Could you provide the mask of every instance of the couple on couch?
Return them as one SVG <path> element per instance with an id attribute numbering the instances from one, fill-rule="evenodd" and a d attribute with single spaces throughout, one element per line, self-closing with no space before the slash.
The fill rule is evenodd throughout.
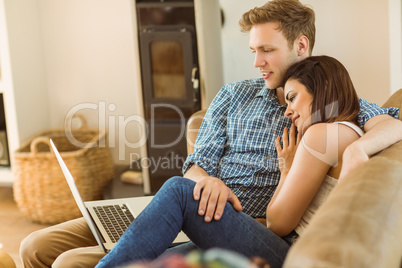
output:
<path id="1" fill-rule="evenodd" d="M 226 85 L 222 88 L 209 107 L 198 135 L 194 153 L 189 155 L 183 168 L 184 177 L 175 177 L 168 180 L 155 196 L 150 204 L 130 226 L 111 252 L 106 255 L 98 248 L 83 218 L 50 227 L 32 234 L 23 241 L 21 248 L 21 256 L 26 267 L 114 267 L 135 261 L 155 259 L 167 249 L 179 231 L 183 230 L 192 241 L 190 245 L 203 249 L 215 247 L 225 248 L 249 257 L 257 256 L 267 260 L 272 267 L 281 267 L 290 247 L 298 236 L 302 236 L 314 213 L 340 178 L 350 170 L 373 154 L 402 139 L 402 123 L 392 117 L 398 116 L 398 109 L 393 108 L 385 109 L 358 98 L 346 69 L 336 59 L 325 56 L 311 57 L 315 39 L 314 12 L 296 0 L 273 0 L 260 7 L 246 12 L 240 21 L 241 29 L 250 33 L 250 47 L 255 54 L 255 67 L 260 69 L 262 77 Z M 361 128 L 368 132 L 362 137 Z"/>

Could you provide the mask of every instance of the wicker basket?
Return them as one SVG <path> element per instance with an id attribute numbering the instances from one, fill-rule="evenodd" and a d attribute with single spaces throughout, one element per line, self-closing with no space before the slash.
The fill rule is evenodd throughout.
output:
<path id="1" fill-rule="evenodd" d="M 25 143 L 15 152 L 14 157 L 13 169 L 15 178 L 14 185 L 14 198 L 23 215 L 34 222 L 55 224 L 79 217 L 81 214 L 74 200 L 65 178 L 54 154 L 50 149 L 50 138 L 52 139 L 75 180 L 77 186 L 84 201 L 101 199 L 103 188 L 114 175 L 114 167 L 108 146 L 98 146 L 106 141 L 106 132 L 95 129 L 89 129 L 85 127 L 67 132 L 63 129 L 46 131 L 39 134 Z M 69 139 L 71 134 L 76 141 L 86 144 L 83 148 L 72 144 Z"/>

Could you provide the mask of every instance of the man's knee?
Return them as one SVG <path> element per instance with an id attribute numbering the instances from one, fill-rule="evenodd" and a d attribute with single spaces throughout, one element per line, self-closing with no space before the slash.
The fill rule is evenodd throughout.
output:
<path id="1" fill-rule="evenodd" d="M 162 187 L 169 188 L 171 187 L 174 188 L 185 186 L 185 187 L 189 186 L 190 188 L 194 187 L 195 183 L 195 182 L 189 179 L 183 177 L 177 176 L 173 177 L 172 177 L 167 180 Z"/>
<path id="2" fill-rule="evenodd" d="M 76 268 L 81 267 L 77 265 L 79 264 L 77 263 L 81 261 L 78 257 L 77 259 L 77 257 L 74 251 L 75 250 L 69 250 L 69 251 L 62 253 L 55 261 L 52 266 L 52 268 Z M 91 266 L 87 266 L 85 267 L 89 267 Z"/>
<path id="3" fill-rule="evenodd" d="M 52 268 L 76 268 L 95 267 L 99 260 L 106 255 L 100 248 L 99 246 L 94 246 L 96 247 L 78 248 L 69 250 L 65 252 L 58 256 L 54 263 L 52 264 Z"/>
<path id="4" fill-rule="evenodd" d="M 25 267 L 35 267 L 35 265 L 43 264 L 45 266 L 50 267 L 51 263 L 51 260 L 49 260 L 47 254 L 49 251 L 49 244 L 47 240 L 43 231 L 39 230 L 32 233 L 22 240 L 20 247 L 20 256 L 23 262 Z"/>

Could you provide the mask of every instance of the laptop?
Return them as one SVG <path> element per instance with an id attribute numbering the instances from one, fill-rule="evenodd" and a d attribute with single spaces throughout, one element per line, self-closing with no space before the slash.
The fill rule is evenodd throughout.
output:
<path id="1" fill-rule="evenodd" d="M 105 252 L 109 252 L 113 247 L 121 236 L 131 223 L 148 204 L 154 196 L 148 196 L 116 199 L 89 201 L 84 202 L 79 192 L 74 179 L 53 142 L 50 138 L 51 146 L 63 172 L 74 198 L 82 214 L 101 249 Z M 171 245 L 176 245 L 190 241 L 188 237 L 181 231 Z"/>

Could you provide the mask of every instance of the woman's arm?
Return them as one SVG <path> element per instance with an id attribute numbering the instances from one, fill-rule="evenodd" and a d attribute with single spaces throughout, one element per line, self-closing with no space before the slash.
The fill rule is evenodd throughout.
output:
<path id="1" fill-rule="evenodd" d="M 357 118 L 358 124 L 366 133 L 363 137 L 352 143 L 345 151 L 343 157 L 344 163 L 339 180 L 344 177 L 352 170 L 362 163 L 366 162 L 369 158 L 371 156 L 399 141 L 402 139 L 402 122 L 398 119 L 399 109 L 393 107 L 387 108 L 379 107 L 376 103 L 371 103 L 361 98 L 359 99 L 360 105 L 360 110 Z"/>
<path id="2" fill-rule="evenodd" d="M 368 120 L 364 127 L 366 134 L 351 144 L 345 151 L 343 155 L 344 164 L 341 171 L 340 180 L 344 177 L 352 170 L 362 163 L 368 160 L 370 156 L 384 149 L 401 140 L 402 140 L 402 121 L 401 121 L 383 113 L 382 115 L 378 115 Z"/>
<path id="3" fill-rule="evenodd" d="M 294 124 L 292 124 L 289 135 L 288 134 L 288 130 L 285 126 L 283 133 L 283 148 L 281 147 L 280 142 L 280 136 L 277 137 L 276 142 L 276 149 L 278 153 L 278 160 L 280 172 L 281 173 L 280 180 L 275 192 L 271 199 L 270 203 L 268 205 L 267 209 L 271 207 L 269 206 L 274 203 L 274 201 L 281 190 L 283 184 L 285 180 L 292 165 L 297 148 L 300 145 L 301 135 L 297 135 L 296 139 L 296 128 Z"/>
<path id="4" fill-rule="evenodd" d="M 305 211 L 318 191 L 326 175 L 332 166 L 336 166 L 342 155 L 344 148 L 359 137 L 351 128 L 337 124 L 329 124 L 323 123 L 311 126 L 304 135 L 296 151 L 290 170 L 282 172 L 279 184 L 267 208 L 267 227 L 280 236 L 288 235 L 297 225 L 300 221 Z M 285 134 L 283 150 L 287 149 Z M 278 151 L 278 156 L 282 153 Z"/>

